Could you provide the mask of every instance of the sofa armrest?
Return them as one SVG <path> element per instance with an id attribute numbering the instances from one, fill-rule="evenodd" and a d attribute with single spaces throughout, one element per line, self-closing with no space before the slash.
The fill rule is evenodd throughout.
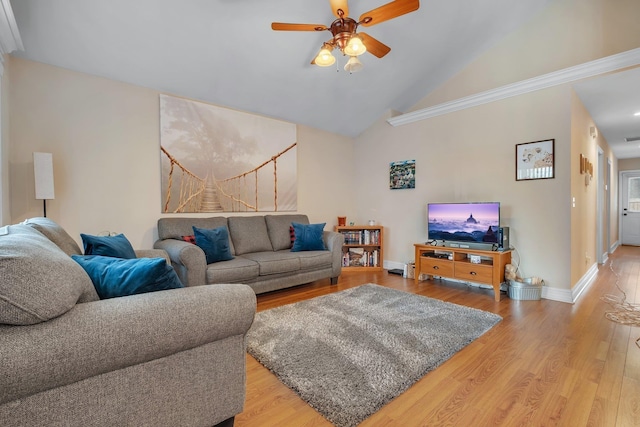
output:
<path id="1" fill-rule="evenodd" d="M 158 359 L 230 337 L 245 335 L 252 323 L 256 309 L 256 299 L 254 291 L 246 285 L 211 285 L 169 290 L 79 304 L 60 317 L 36 325 L 24 326 L 0 325 L 0 361 L 0 404 L 105 373 Z"/>
<path id="2" fill-rule="evenodd" d="M 206 269 L 207 267 L 205 255 L 201 248 L 191 243 L 175 239 L 158 240 L 154 244 L 154 248 L 164 250 L 168 253 L 171 263 L 184 286 L 196 286 L 206 284 Z"/>
<path id="3" fill-rule="evenodd" d="M 341 274 L 342 264 L 342 247 L 344 242 L 344 238 L 343 234 L 337 232 L 331 231 L 324 231 L 323 234 L 324 243 L 327 248 L 332 254 L 332 279 L 336 279 Z"/>
<path id="4" fill-rule="evenodd" d="M 165 250 L 161 249 L 135 249 L 134 252 L 138 258 L 165 258 L 168 264 L 172 263 L 168 254 Z"/>

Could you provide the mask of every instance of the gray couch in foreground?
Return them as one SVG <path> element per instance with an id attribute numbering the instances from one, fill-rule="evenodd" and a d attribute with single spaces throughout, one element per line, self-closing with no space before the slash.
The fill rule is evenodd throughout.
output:
<path id="1" fill-rule="evenodd" d="M 185 286 L 221 283 L 243 283 L 252 287 L 257 294 L 329 278 L 332 284 L 336 284 L 342 268 L 342 245 L 344 241 L 342 234 L 324 230 L 323 238 L 326 250 L 314 251 L 291 252 L 291 242 L 290 227 L 292 223 L 309 224 L 308 216 L 299 214 L 221 217 L 197 218 L 180 217 L 159 219 L 158 226 L 159 240 L 154 244 L 155 248 L 163 249 L 168 253 L 174 268 Z M 182 236 L 194 235 L 193 226 L 200 228 L 211 229 L 224 226 L 229 230 L 231 253 L 236 257 L 231 260 L 212 263 L 207 265 L 204 252 L 196 245 L 183 241 Z"/>
<path id="2" fill-rule="evenodd" d="M 117 298 L 100 300 L 88 275 L 69 255 L 81 253 L 74 240 L 59 226 L 44 218 L 0 229 L 0 414 L 0 426 L 197 426 L 232 425 L 234 416 L 243 410 L 245 395 L 245 335 L 252 323 L 256 307 L 255 293 L 248 286 L 233 284 L 175 289 Z M 149 255 L 159 254 L 152 250 Z"/>

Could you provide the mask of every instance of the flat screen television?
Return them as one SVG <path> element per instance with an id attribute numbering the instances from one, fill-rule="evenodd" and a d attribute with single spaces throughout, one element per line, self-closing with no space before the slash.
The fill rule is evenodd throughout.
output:
<path id="1" fill-rule="evenodd" d="M 429 203 L 427 207 L 428 227 L 428 240 L 435 241 L 443 241 L 443 244 L 450 246 L 470 247 L 470 245 L 491 246 L 498 243 L 498 238 L 500 223 L 500 202 L 486 202 L 478 203 L 473 203 Z"/>

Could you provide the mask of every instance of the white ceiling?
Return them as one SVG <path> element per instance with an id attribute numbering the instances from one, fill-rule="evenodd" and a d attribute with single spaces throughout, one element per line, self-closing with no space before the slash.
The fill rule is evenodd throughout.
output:
<path id="1" fill-rule="evenodd" d="M 626 142 L 625 138 L 640 137 L 640 115 L 635 117 L 633 113 L 640 113 L 640 67 L 635 69 L 619 72 L 581 82 L 575 84 L 574 89 L 594 120 L 599 131 L 606 140 L 618 159 L 640 157 L 640 140 L 633 142 Z"/>
<path id="2" fill-rule="evenodd" d="M 348 136 L 357 136 L 390 109 L 405 112 L 425 96 L 506 35 L 531 19 L 553 0 L 436 0 L 422 1 L 418 11 L 366 28 L 367 33 L 392 48 L 382 60 L 368 54 L 363 55 L 364 70 L 352 75 L 341 69 L 346 60 L 338 56 L 339 72 L 334 67 L 322 68 L 309 64 L 323 43 L 331 37 L 329 32 L 275 32 L 270 29 L 271 21 L 330 25 L 334 18 L 328 0 L 46 0 L 11 0 L 12 6 L 24 48 L 17 56 L 70 69 L 309 126 Z M 640 68 L 575 83 L 574 88 L 618 158 L 640 158 L 640 141 L 628 144 L 623 138 L 640 136 L 640 117 L 632 114 L 640 111 L 640 72 Z M 386 0 L 351 0 L 348 14 L 356 18 L 365 12 L 384 4 Z"/>
<path id="3" fill-rule="evenodd" d="M 551 0 L 423 0 L 418 11 L 366 28 L 366 32 L 390 47 L 392 51 L 381 60 L 367 53 L 361 58 L 365 70 L 351 75 L 341 69 L 346 60 L 339 56 L 339 73 L 335 67 L 321 68 L 309 64 L 323 43 L 330 38 L 330 32 L 278 32 L 270 30 L 271 21 L 330 25 L 334 18 L 328 0 L 34 0 L 12 0 L 11 2 L 25 50 L 13 55 L 70 69 L 309 126 L 348 136 L 357 136 L 390 109 L 404 112 L 491 46 L 540 12 Z M 348 5 L 353 18 L 384 4 L 387 0 L 356 0 Z"/>

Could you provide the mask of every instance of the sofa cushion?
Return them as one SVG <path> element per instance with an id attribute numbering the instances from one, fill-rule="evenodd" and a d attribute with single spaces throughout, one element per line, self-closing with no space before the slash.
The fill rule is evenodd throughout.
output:
<path id="1" fill-rule="evenodd" d="M 301 270 L 313 270 L 323 268 L 331 268 L 332 264 L 332 251 L 311 251 L 295 252 L 299 257 Z"/>
<path id="2" fill-rule="evenodd" d="M 265 215 L 265 220 L 270 240 L 274 251 L 292 248 L 291 231 L 292 223 L 309 224 L 308 216 L 301 214 L 285 214 L 283 215 Z"/>
<path id="3" fill-rule="evenodd" d="M 114 236 L 96 236 L 85 234 L 81 234 L 84 247 L 84 255 L 98 255 L 128 259 L 133 259 L 137 258 L 134 250 L 131 244 L 123 234 L 119 234 Z"/>
<path id="4" fill-rule="evenodd" d="M 267 251 L 274 251 L 270 241 L 264 216 L 251 216 L 249 217 L 228 217 L 228 225 L 231 239 L 235 248 L 235 254 L 240 255 L 248 253 Z"/>
<path id="5" fill-rule="evenodd" d="M 300 269 L 300 257 L 296 254 L 286 250 L 282 251 L 272 251 L 251 253 L 243 255 L 243 257 L 257 262 L 259 266 L 259 276 L 265 276 L 275 274 L 289 273 L 299 271 Z"/>
<path id="6" fill-rule="evenodd" d="M 183 286 L 173 268 L 168 264 L 164 258 L 147 258 L 125 259 L 107 256 L 93 255 L 86 256 L 74 255 L 72 257 L 89 275 L 101 299 L 106 299 L 163 290 L 181 288 Z"/>
<path id="7" fill-rule="evenodd" d="M 158 234 L 160 240 L 169 239 L 174 239 L 183 240 L 183 236 L 188 236 L 193 235 L 193 231 L 192 227 L 195 226 L 199 228 L 212 229 L 222 226 L 228 226 L 227 219 L 226 217 L 192 218 L 186 217 L 182 217 L 178 218 L 162 218 L 158 220 Z M 232 255 L 235 254 L 233 242 L 230 238 L 230 248 Z"/>
<path id="8" fill-rule="evenodd" d="M 90 279 L 82 268 L 55 244 L 37 230 L 27 225 L 7 226 L 8 234 L 0 236 L 0 310 L 0 324 L 29 325 L 46 321 L 63 314 L 72 308 L 86 292 L 85 300 L 97 299 Z"/>
<path id="9" fill-rule="evenodd" d="M 292 225 L 294 229 L 295 235 L 294 243 L 291 249 L 292 252 L 305 251 L 326 250 L 323 239 L 323 231 L 326 223 L 316 224 L 301 224 L 293 222 Z"/>
<path id="10" fill-rule="evenodd" d="M 240 283 L 251 282 L 258 278 L 259 272 L 259 265 L 254 261 L 238 256 L 232 260 L 209 264 L 206 270 L 206 279 L 207 283 Z"/>
<path id="11" fill-rule="evenodd" d="M 65 229 L 50 219 L 42 217 L 33 218 L 27 219 L 24 223 L 37 230 L 43 234 L 54 243 L 68 255 L 74 255 L 82 254 L 82 251 L 74 239 L 67 233 Z"/>
<path id="12" fill-rule="evenodd" d="M 229 234 L 226 226 L 222 226 L 212 229 L 202 229 L 194 226 L 193 229 L 194 230 L 195 244 L 204 251 L 207 264 L 209 264 L 221 261 L 227 261 L 235 258 L 231 255 L 229 243 Z"/>

